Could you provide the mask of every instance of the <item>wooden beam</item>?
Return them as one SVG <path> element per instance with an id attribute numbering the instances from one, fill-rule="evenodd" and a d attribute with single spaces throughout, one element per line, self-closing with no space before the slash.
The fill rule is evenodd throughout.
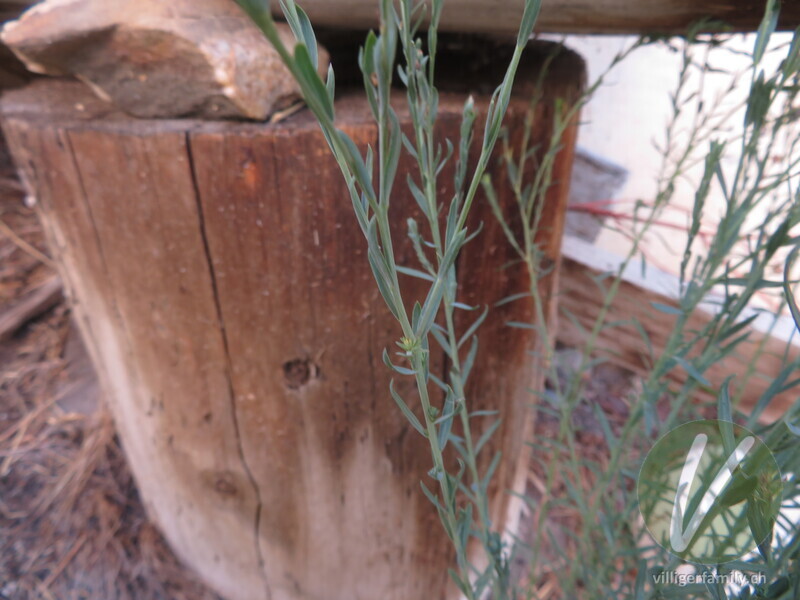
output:
<path id="1" fill-rule="evenodd" d="M 757 29 L 763 14 L 764 1 L 722 0 L 713 1 L 679 0 L 544 0 L 536 30 L 540 32 L 576 33 L 638 33 L 643 32 L 684 33 L 689 25 L 703 18 L 710 18 L 727 23 L 735 29 L 745 31 Z M 443 30 L 480 33 L 514 34 L 517 30 L 525 0 L 506 0 L 502 2 L 482 0 L 448 0 L 444 3 L 442 26 Z M 376 26 L 378 18 L 378 3 L 374 0 L 305 0 L 301 3 L 316 27 L 368 28 Z M 795 0 L 784 0 L 780 27 L 792 29 L 800 24 L 800 3 Z M 280 15 L 279 3 L 273 3 L 273 11 Z"/>
<path id="2" fill-rule="evenodd" d="M 653 32 L 682 34 L 691 23 L 709 17 L 726 23 L 738 31 L 755 31 L 763 14 L 764 1 L 724 0 L 712 1 L 672 0 L 544 0 L 536 31 L 564 33 L 628 33 Z M 491 2 L 487 0 L 446 0 L 442 23 L 443 29 L 450 31 L 510 34 L 516 32 L 522 11 L 523 0 L 506 0 L 502 2 Z M 377 27 L 378 2 L 374 0 L 305 0 L 301 3 L 316 27 L 332 27 L 353 29 Z M 800 3 L 795 0 L 784 0 L 779 28 L 792 29 L 800 25 Z M 31 0 L 2 0 L 0 4 L 0 13 L 7 18 L 15 17 L 29 6 L 36 3 Z M 274 10 L 280 13 L 279 3 L 273 2 Z"/>
<path id="3" fill-rule="evenodd" d="M 652 353 L 641 334 L 632 324 L 605 328 L 600 334 L 597 346 L 599 355 L 640 375 L 646 375 L 653 360 L 661 354 L 673 329 L 676 317 L 653 308 L 654 302 L 677 308 L 678 279 L 649 265 L 644 278 L 641 274 L 641 263 L 630 265 L 624 274 L 620 289 L 610 308 L 606 323 L 629 323 L 636 318 L 650 339 Z M 735 353 L 710 368 L 705 375 L 714 388 L 719 388 L 728 376 L 735 375 L 730 391 L 741 391 L 740 410 L 750 411 L 782 369 L 785 357 L 792 361 L 800 357 L 800 346 L 791 343 L 795 323 L 787 316 L 776 320 L 769 313 L 761 312 L 750 328 L 750 337 L 739 345 Z M 585 330 L 592 328 L 605 298 L 592 279 L 605 272 L 617 272 L 621 258 L 579 239 L 567 236 L 562 251 L 558 304 L 563 314 L 559 317 L 558 340 L 568 346 L 581 348 L 586 342 Z M 710 297 L 689 319 L 687 330 L 700 330 L 714 317 L 715 299 Z M 796 394 L 785 393 L 778 395 L 762 416 L 765 421 L 773 421 L 781 417 L 794 401 Z M 689 375 L 679 367 L 670 372 L 670 378 L 678 385 L 683 384 Z M 698 394 L 711 397 L 701 390 Z M 744 378 L 752 370 L 752 375 Z"/>

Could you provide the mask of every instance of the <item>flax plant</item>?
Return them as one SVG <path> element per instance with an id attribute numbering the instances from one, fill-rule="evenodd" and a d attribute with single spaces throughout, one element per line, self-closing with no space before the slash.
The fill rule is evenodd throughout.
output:
<path id="1" fill-rule="evenodd" d="M 705 376 L 709 369 L 733 354 L 748 337 L 755 316 L 749 307 L 756 292 L 780 289 L 800 328 L 800 310 L 794 300 L 790 266 L 800 242 L 793 232 L 800 221 L 800 143 L 795 135 L 785 159 L 776 166 L 773 149 L 797 119 L 800 70 L 800 30 L 784 49 L 780 66 L 769 73 L 762 63 L 777 23 L 778 2 L 769 0 L 752 52 L 742 134 L 736 140 L 722 134 L 730 114 L 723 101 L 739 82 L 735 79 L 721 97 L 710 103 L 688 87 L 692 74 L 712 72 L 706 56 L 722 44 L 719 37 L 700 37 L 700 25 L 688 34 L 663 149 L 664 162 L 654 200 L 635 205 L 630 249 L 617 270 L 595 278 L 603 301 L 595 323 L 586 333 L 581 363 L 563 383 L 554 363 L 555 337 L 547 328 L 538 282 L 548 273 L 536 237 L 562 136 L 584 103 L 556 105 L 552 139 L 545 150 L 531 145 L 532 109 L 519 155 L 514 152 L 501 128 L 517 65 L 538 13 L 539 1 L 527 0 L 511 64 L 489 107 L 476 166 L 468 172 L 467 157 L 477 116 L 471 101 L 465 104 L 460 138 L 442 149 L 433 136 L 438 98 L 434 80 L 441 0 L 425 5 L 381 0 L 381 30 L 368 36 L 359 56 L 366 96 L 378 128 L 378 146 L 362 155 L 351 139 L 334 125 L 335 76 L 331 68 L 324 82 L 317 74 L 315 37 L 306 14 L 291 0 L 281 5 L 298 42 L 291 52 L 280 40 L 265 2 L 238 0 L 275 47 L 297 81 L 343 173 L 357 220 L 367 242 L 369 262 L 379 289 L 401 332 L 394 357 L 385 351 L 384 362 L 400 376 L 414 378 L 420 402 L 416 410 L 390 386 L 391 395 L 413 428 L 430 443 L 433 485 L 421 485 L 437 511 L 458 559 L 450 575 L 466 598 L 540 598 L 539 576 L 547 570 L 557 574 L 560 598 L 800 598 L 800 539 L 797 524 L 784 517 L 765 523 L 756 510 L 748 526 L 770 532 L 756 553 L 731 564 L 701 567 L 712 573 L 764 573 L 767 581 L 731 588 L 717 583 L 679 586 L 657 583 L 653 575 L 680 563 L 651 541 L 639 522 L 634 482 L 644 451 L 664 432 L 703 410 L 693 399 L 698 390 L 715 394 L 719 419 L 743 421 L 768 443 L 785 475 L 784 503 L 796 507 L 800 496 L 800 412 L 797 405 L 778 422 L 764 427 L 758 420 L 778 395 L 798 385 L 798 363 L 785 357 L 783 370 L 746 416 L 736 410 L 746 381 L 755 372 L 735 373 L 716 389 Z M 528 583 L 520 588 L 511 579 L 511 555 L 488 517 L 487 489 L 499 455 L 480 473 L 477 458 L 495 427 L 475 441 L 471 421 L 486 415 L 470 411 L 464 389 L 477 354 L 477 332 L 485 311 L 461 337 L 455 331 L 455 310 L 475 310 L 458 302 L 455 258 L 476 233 L 466 231 L 467 216 L 481 186 L 530 276 L 530 289 L 503 302 L 533 297 L 536 322 L 511 324 L 535 330 L 554 390 L 541 395 L 538 410 L 559 419 L 555 437 L 531 440 L 534 459 L 542 464 L 545 480 L 541 497 L 524 497 L 535 516 L 532 540 L 516 540 L 527 561 Z M 685 184 L 690 169 L 702 165 L 679 267 L 680 291 L 676 307 L 653 306 L 676 323 L 663 347 L 656 353 L 638 321 L 607 322 L 626 270 L 640 257 L 642 242 Z M 638 395 L 629 399 L 627 419 L 616 429 L 596 406 L 593 411 L 606 441 L 602 461 L 583 455 L 574 416 L 583 402 L 586 372 L 596 365 L 600 334 L 626 325 L 639 331 L 650 349 L 650 367 Z M 413 157 L 419 176 L 404 181 L 419 205 L 424 221 L 408 220 L 408 230 L 419 264 L 414 267 L 396 264 L 388 212 L 402 152 Z M 485 170 L 497 140 L 503 141 L 503 157 L 523 227 L 516 234 L 505 220 Z M 697 252 L 697 241 L 711 192 L 723 195 L 726 207 L 705 252 Z M 412 128 L 403 135 L 390 98 L 397 58 Z M 409 311 L 399 275 L 416 277 L 429 283 L 427 296 Z M 431 338 L 444 349 L 452 363 L 446 381 L 430 373 L 428 361 Z M 720 289 L 722 294 L 714 315 L 700 331 L 690 329 L 688 317 Z M 448 160 L 455 161 L 455 195 L 440 199 L 436 180 Z M 769 279 L 770 266 L 790 252 L 784 282 Z M 578 526 L 562 527 L 552 517 L 564 510 L 579 515 Z M 460 457 L 455 472 L 446 464 L 442 450 L 451 443 Z M 478 541 L 484 555 L 479 561 L 467 552 L 470 538 Z M 677 368 L 685 372 L 684 383 L 676 388 L 669 377 Z M 612 68 L 645 42 L 639 40 L 613 61 Z M 690 130 L 682 133 L 679 118 L 690 114 Z M 445 393 L 442 407 L 433 403 L 437 386 Z M 423 45 L 419 26 L 426 17 L 429 24 Z M 668 411 L 662 418 L 656 409 L 667 401 Z M 752 215 L 758 211 L 765 216 L 753 226 Z M 602 83 L 602 77 L 589 88 L 589 94 Z"/>
<path id="2" fill-rule="evenodd" d="M 293 0 L 284 0 L 280 7 L 297 40 L 292 50 L 282 43 L 266 3 L 259 0 L 238 0 L 275 48 L 298 83 L 307 104 L 317 120 L 347 184 L 355 216 L 367 242 L 369 263 L 381 294 L 402 332 L 394 357 L 384 350 L 384 363 L 400 376 L 414 377 L 420 408 L 416 410 L 390 386 L 391 395 L 413 428 L 428 441 L 431 453 L 433 490 L 423 482 L 421 488 L 437 510 L 443 526 L 456 551 L 457 565 L 449 574 L 465 597 L 474 600 L 490 592 L 498 600 L 512 597 L 508 554 L 489 518 L 487 487 L 500 458 L 496 455 L 487 471 L 479 472 L 477 456 L 496 427 L 489 427 L 479 440 L 473 437 L 471 420 L 488 415 L 470 412 L 464 390 L 477 353 L 476 331 L 485 313 L 460 337 L 455 330 L 455 310 L 474 310 L 457 301 L 457 275 L 453 264 L 461 249 L 478 233 L 467 231 L 466 222 L 500 132 L 520 58 L 538 15 L 540 0 L 526 0 L 512 57 L 502 82 L 490 100 L 481 139 L 479 158 L 470 173 L 467 161 L 477 117 L 472 98 L 464 105 L 460 138 L 443 148 L 433 134 L 437 118 L 438 94 L 435 84 L 438 27 L 443 0 L 424 2 L 381 0 L 379 33 L 370 32 L 358 56 L 365 91 L 378 131 L 377 149 L 369 148 L 364 156 L 335 122 L 335 75 L 331 67 L 324 82 L 317 73 L 317 43 L 309 19 Z M 410 177 L 406 182 L 424 217 L 422 225 L 409 218 L 408 232 L 420 264 L 416 268 L 396 263 L 389 213 L 400 156 L 404 151 L 416 160 L 419 182 Z M 391 101 L 395 69 L 405 89 L 405 102 L 412 126 L 410 136 L 403 133 Z M 449 375 L 444 382 L 429 372 L 430 338 L 442 346 L 451 361 Z M 410 312 L 399 276 L 417 277 L 430 285 L 424 301 L 414 303 Z M 446 161 L 455 160 L 454 196 L 441 199 L 437 180 Z M 457 471 L 447 465 L 442 451 L 450 442 L 459 454 Z M 484 553 L 480 566 L 467 550 L 471 538 L 476 538 Z M 432 392 L 438 387 L 446 394 L 442 407 L 434 405 Z M 420 24 L 428 19 L 426 43 L 422 42 Z M 452 432 L 457 420 L 461 435 Z M 445 224 L 440 224 L 441 214 L 446 214 Z M 441 314 L 445 325 L 436 324 Z"/>
<path id="3" fill-rule="evenodd" d="M 734 373 L 717 389 L 706 379 L 707 370 L 732 355 L 749 336 L 748 328 L 758 316 L 748 308 L 757 291 L 782 288 L 800 328 L 800 310 L 794 301 L 788 265 L 784 282 L 767 277 L 773 264 L 800 242 L 793 232 L 800 223 L 800 146 L 795 127 L 800 80 L 800 30 L 796 31 L 790 44 L 777 50 L 784 55 L 778 68 L 769 73 L 762 63 L 777 22 L 778 3 L 769 0 L 752 52 L 742 134 L 738 139 L 725 139 L 725 125 L 731 114 L 722 101 L 736 88 L 736 79 L 713 103 L 689 88 L 690 75 L 699 71 L 701 84 L 712 69 L 706 55 L 723 45 L 719 36 L 700 38 L 699 27 L 689 32 L 683 49 L 678 88 L 672 96 L 672 114 L 663 149 L 664 162 L 655 199 L 635 206 L 630 251 L 616 270 L 594 279 L 603 300 L 594 326 L 585 330 L 580 364 L 563 383 L 554 360 L 555 337 L 544 325 L 538 282 L 547 271 L 535 239 L 562 133 L 583 104 L 556 106 L 552 140 L 544 150 L 531 146 L 527 135 L 518 154 L 505 144 L 503 159 L 522 223 L 521 232 L 514 233 L 503 217 L 491 181 L 484 177 L 487 195 L 509 241 L 530 274 L 530 290 L 502 302 L 532 297 L 537 308 L 536 323 L 509 325 L 535 329 L 554 389 L 540 396 L 538 410 L 559 420 L 555 437 L 532 440 L 533 455 L 546 477 L 540 497 L 525 497 L 535 519 L 532 540 L 517 540 L 527 557 L 529 573 L 525 598 L 540 598 L 539 576 L 545 572 L 557 573 L 559 592 L 546 598 L 800 598 L 800 538 L 798 524 L 785 517 L 765 523 L 754 499 L 748 509 L 749 525 L 758 540 L 769 534 L 757 553 L 736 562 L 703 568 L 716 575 L 736 571 L 765 574 L 767 581 L 733 588 L 716 583 L 682 586 L 657 584 L 653 576 L 661 570 L 673 569 L 681 563 L 652 542 L 640 524 L 634 482 L 645 451 L 667 430 L 702 413 L 702 406 L 691 400 L 699 389 L 717 395 L 717 415 L 723 422 L 737 419 L 756 431 L 771 448 L 785 477 L 785 506 L 797 508 L 799 495 L 800 429 L 797 424 L 798 404 L 774 425 L 761 426 L 758 419 L 778 394 L 797 386 L 800 363 L 784 358 L 784 368 L 746 416 L 736 412 L 737 394 L 753 371 Z M 626 272 L 640 255 L 642 243 L 686 181 L 689 170 L 700 161 L 703 175 L 694 184 L 694 205 L 687 227 L 687 239 L 679 267 L 680 285 L 677 307 L 653 305 L 675 324 L 664 346 L 656 353 L 642 325 L 634 319 L 609 323 L 608 314 Z M 601 460 L 583 454 L 574 415 L 584 398 L 586 375 L 596 364 L 599 334 L 622 327 L 638 329 L 650 351 L 650 367 L 639 394 L 629 399 L 627 419 L 616 430 L 599 407 L 591 407 L 605 441 Z M 711 190 L 723 196 L 726 207 L 704 253 L 695 248 Z M 701 330 L 692 330 L 688 319 L 713 293 L 722 290 L 716 313 Z M 787 157 L 775 161 L 777 140 L 789 132 Z M 685 383 L 676 388 L 668 377 L 676 368 L 685 371 Z M 555 515 L 567 513 L 578 516 L 568 527 L 559 525 Z M 640 40 L 613 60 L 612 67 L 647 40 Z M 690 129 L 681 136 L 680 116 L 691 116 Z M 526 161 L 536 161 L 536 176 L 527 180 Z M 658 417 L 658 405 L 670 407 L 665 418 Z M 766 215 L 753 225 L 755 211 Z M 603 76 L 588 89 L 590 93 L 602 82 Z M 567 539 L 569 551 L 559 539 Z"/>

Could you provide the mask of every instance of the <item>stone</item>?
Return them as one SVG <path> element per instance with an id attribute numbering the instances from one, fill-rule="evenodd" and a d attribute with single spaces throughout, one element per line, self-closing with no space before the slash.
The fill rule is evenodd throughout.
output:
<path id="1" fill-rule="evenodd" d="M 258 29 L 232 0 L 45 0 L 3 27 L 0 37 L 32 72 L 49 75 L 74 76 L 89 85 L 97 95 L 134 116 L 145 118 L 195 117 L 264 119 L 299 98 L 299 88 L 273 48 Z M 281 35 L 291 48 L 294 38 L 287 25 L 279 24 Z M 321 74 L 327 72 L 328 54 L 320 47 L 319 65 Z"/>

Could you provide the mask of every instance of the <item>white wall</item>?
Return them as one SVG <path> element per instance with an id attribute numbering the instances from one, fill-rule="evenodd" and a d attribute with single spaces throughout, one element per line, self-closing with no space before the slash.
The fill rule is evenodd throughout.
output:
<path id="1" fill-rule="evenodd" d="M 613 199 L 618 201 L 615 211 L 630 215 L 632 201 L 653 199 L 657 189 L 657 180 L 662 158 L 653 141 L 663 143 L 671 111 L 670 94 L 677 86 L 682 61 L 683 40 L 673 40 L 670 47 L 664 42 L 638 49 L 615 68 L 584 110 L 582 126 L 579 135 L 579 146 L 628 170 L 628 179 Z M 713 51 L 711 64 L 727 73 L 705 76 L 703 97 L 708 104 L 729 91 L 723 104 L 730 113 L 717 137 L 735 136 L 741 132 L 744 113 L 739 110 L 749 88 L 749 79 L 740 78 L 730 90 L 733 75 L 744 71 L 750 60 L 737 52 L 751 52 L 755 35 L 736 35 L 727 45 L 732 51 Z M 673 205 L 664 216 L 664 222 L 646 242 L 645 251 L 647 258 L 660 268 L 669 272 L 677 271 L 685 239 L 682 230 L 688 222 L 687 209 L 692 206 L 694 185 L 687 181 L 677 192 Z M 593 81 L 603 73 L 617 53 L 635 41 L 631 36 L 569 36 L 564 39 L 566 45 L 580 53 L 587 62 L 589 80 Z M 621 255 L 630 245 L 623 235 L 605 230 L 596 243 Z M 764 65 L 769 70 L 777 64 L 783 47 L 791 41 L 791 33 L 774 34 L 771 46 L 779 50 L 765 57 Z M 718 189 L 712 196 L 706 216 L 707 227 L 712 229 L 724 206 L 724 199 Z M 700 89 L 700 80 L 695 71 L 687 87 L 695 91 Z M 682 129 L 687 130 L 692 126 L 691 114 L 680 120 Z M 696 180 L 703 171 L 699 164 L 691 176 Z M 619 225 L 626 226 L 625 219 L 619 219 Z M 697 48 L 698 57 L 706 51 Z"/>

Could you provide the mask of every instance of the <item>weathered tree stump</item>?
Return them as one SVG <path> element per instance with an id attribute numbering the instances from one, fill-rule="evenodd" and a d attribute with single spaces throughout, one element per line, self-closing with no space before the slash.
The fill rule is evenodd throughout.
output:
<path id="1" fill-rule="evenodd" d="M 2 122 L 13 155 L 37 203 L 84 337 L 105 388 L 122 442 L 149 512 L 180 557 L 230 600 L 404 600 L 455 597 L 445 571 L 452 558 L 449 544 L 419 484 L 432 465 L 426 442 L 411 430 L 387 393 L 390 374 L 379 357 L 400 335 L 376 289 L 366 261 L 364 244 L 338 169 L 307 110 L 275 124 L 134 120 L 108 108 L 75 83 L 40 81 L 3 97 Z M 530 319 L 530 306 L 514 303 L 493 310 L 480 331 L 481 348 L 469 395 L 473 409 L 498 408 L 504 422 L 485 458 L 499 448 L 504 456 L 492 493 L 495 525 L 513 523 L 511 488 L 519 489 L 530 389 L 541 386 L 530 350 L 536 345 L 529 331 L 505 327 L 508 319 Z M 462 301 L 488 306 L 528 285 L 519 268 L 502 268 L 513 256 L 486 202 L 479 201 L 471 225 L 483 222 L 484 231 L 463 253 Z M 547 203 L 540 241 L 552 260 L 557 261 L 575 130 L 566 133 Z M 555 63 L 536 113 L 535 139 L 549 139 L 554 97 L 574 100 L 584 80 L 581 61 L 570 55 Z M 336 105 L 341 126 L 360 144 L 375 144 L 376 132 L 361 94 L 342 94 Z M 442 93 L 440 137 L 456 138 L 465 94 Z M 514 137 L 522 129 L 529 98 L 523 93 L 512 100 L 507 121 Z M 415 201 L 400 185 L 392 206 L 399 216 L 414 214 Z M 511 201 L 503 170 L 492 163 L 502 202 Z M 519 77 L 532 82 L 539 60 L 533 56 Z M 414 264 L 410 245 L 400 244 L 401 263 Z M 406 397 L 415 398 L 412 381 L 395 382 Z M 541 285 L 548 302 L 556 281 L 553 273 Z M 452 186 L 452 171 L 442 174 L 443 195 Z M 406 219 L 397 218 L 397 237 L 404 240 Z M 444 356 L 433 356 L 434 369 L 445 370 Z M 397 181 L 414 169 L 406 160 Z M 485 110 L 486 94 L 475 100 Z"/>

